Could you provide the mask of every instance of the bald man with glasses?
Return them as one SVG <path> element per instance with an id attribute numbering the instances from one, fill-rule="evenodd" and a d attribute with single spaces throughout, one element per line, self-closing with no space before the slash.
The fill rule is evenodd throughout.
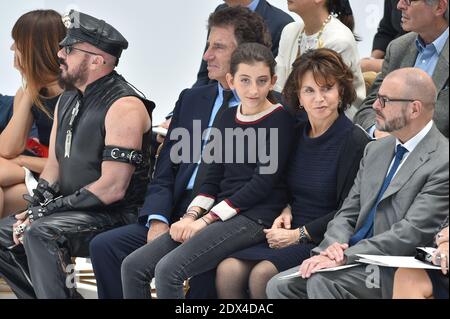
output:
<path id="1" fill-rule="evenodd" d="M 449 174 L 449 142 L 439 131 L 433 121 L 436 96 L 436 90 L 432 80 L 426 72 L 417 68 L 407 68 L 394 71 L 386 77 L 379 89 L 379 94 L 373 105 L 378 130 L 388 132 L 391 136 L 369 143 L 366 147 L 355 182 L 347 198 L 333 219 L 328 225 L 323 241 L 311 252 L 314 256 L 304 261 L 300 266 L 279 274 L 270 280 L 267 287 L 268 298 L 297 298 L 326 299 L 343 298 L 348 299 L 361 298 L 370 299 L 391 298 L 392 292 L 394 269 L 362 265 L 337 271 L 316 273 L 317 271 L 334 267 L 353 264 L 359 259 L 358 254 L 397 256 L 410 256 L 415 254 L 415 248 L 430 243 L 448 214 Z M 301 276 L 285 280 L 279 280 L 283 276 L 298 272 Z"/>

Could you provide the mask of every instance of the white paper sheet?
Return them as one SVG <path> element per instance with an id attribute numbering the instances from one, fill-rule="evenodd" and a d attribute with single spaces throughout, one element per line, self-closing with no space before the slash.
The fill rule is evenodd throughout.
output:
<path id="1" fill-rule="evenodd" d="M 407 268 L 428 269 L 434 269 L 438 270 L 442 268 L 429 264 L 416 259 L 414 257 L 396 256 L 386 256 L 374 255 L 356 254 L 360 259 L 356 261 L 358 262 L 377 265 L 385 267 Z"/>
<path id="2" fill-rule="evenodd" d="M 316 271 L 316 273 L 323 272 L 329 272 L 336 271 L 344 269 L 351 268 L 357 266 L 359 266 L 359 264 L 353 264 L 349 265 L 345 265 L 336 267 L 321 269 Z M 278 278 L 280 280 L 284 280 L 297 277 L 299 277 L 302 275 L 298 272 L 296 272 L 291 274 L 283 276 Z"/>

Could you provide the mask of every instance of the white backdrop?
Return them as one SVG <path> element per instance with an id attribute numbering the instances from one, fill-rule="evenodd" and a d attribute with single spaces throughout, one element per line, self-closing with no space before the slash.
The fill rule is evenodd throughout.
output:
<path id="1" fill-rule="evenodd" d="M 73 8 L 105 20 L 119 30 L 129 42 L 130 46 L 123 54 L 118 71 L 157 104 L 154 114 L 155 123 L 159 123 L 173 107 L 181 90 L 192 85 L 195 81 L 206 39 L 206 23 L 208 16 L 222 0 L 182 0 L 160 1 L 129 0 L 125 1 L 107 0 L 15 0 L 13 1 L 0 1 L 0 93 L 14 95 L 21 82 L 18 72 L 12 67 L 13 55 L 9 49 L 12 43 L 11 32 L 14 23 L 23 13 L 35 9 L 53 9 L 61 13 L 67 12 Z M 373 36 L 383 12 L 383 0 L 350 0 L 356 18 L 356 33 L 364 39 L 359 44 L 360 56 L 366 56 L 370 54 Z M 286 0 L 269 0 L 270 3 L 288 12 Z"/>

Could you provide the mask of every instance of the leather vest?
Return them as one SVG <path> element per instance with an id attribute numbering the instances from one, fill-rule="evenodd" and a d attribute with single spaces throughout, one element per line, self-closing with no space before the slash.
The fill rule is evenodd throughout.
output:
<path id="1" fill-rule="evenodd" d="M 58 124 L 55 147 L 56 157 L 59 164 L 59 182 L 62 195 L 67 196 L 99 179 L 101 175 L 101 167 L 103 159 L 103 151 L 105 147 L 105 119 L 108 111 L 115 101 L 123 97 L 134 96 L 140 99 L 144 104 L 150 117 L 154 107 L 154 103 L 137 94 L 135 90 L 130 86 L 122 76 L 114 71 L 108 75 L 90 84 L 83 94 L 79 91 L 67 91 L 62 94 L 58 107 Z M 142 138 L 143 164 L 135 170 L 124 198 L 120 201 L 107 206 L 107 210 L 137 207 L 143 204 L 150 173 L 150 156 L 151 128 Z M 69 128 L 73 109 L 79 100 L 79 110 L 72 125 L 72 137 L 69 157 L 65 156 L 66 135 Z"/>

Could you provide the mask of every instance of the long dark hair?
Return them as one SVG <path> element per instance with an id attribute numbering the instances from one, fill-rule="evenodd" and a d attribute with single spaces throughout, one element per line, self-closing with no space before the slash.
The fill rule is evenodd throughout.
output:
<path id="1" fill-rule="evenodd" d="M 27 87 L 32 99 L 33 103 L 45 113 L 51 117 L 49 113 L 45 108 L 41 100 L 42 97 L 39 88 L 47 85 L 57 80 L 59 72 L 59 64 L 57 54 L 59 50 L 59 42 L 66 36 L 66 29 L 62 21 L 61 15 L 53 10 L 36 10 L 24 14 L 16 22 L 12 30 L 12 38 L 14 39 L 17 50 L 22 54 L 19 63 L 20 68 L 27 83 Z"/>

